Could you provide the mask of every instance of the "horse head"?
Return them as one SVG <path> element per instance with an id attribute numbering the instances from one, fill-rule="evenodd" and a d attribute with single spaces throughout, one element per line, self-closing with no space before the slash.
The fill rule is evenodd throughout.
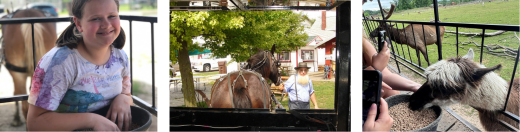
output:
<path id="1" fill-rule="evenodd" d="M 248 65 L 247 63 L 246 69 L 250 69 L 259 73 L 265 78 L 263 79 L 268 79 L 272 81 L 277 87 L 281 82 L 281 76 L 278 69 L 280 65 L 279 61 L 274 56 L 275 49 L 275 45 L 273 45 L 270 51 L 260 49 L 259 48 L 257 53 L 252 56 L 251 57 L 251 58 L 247 60 Z"/>

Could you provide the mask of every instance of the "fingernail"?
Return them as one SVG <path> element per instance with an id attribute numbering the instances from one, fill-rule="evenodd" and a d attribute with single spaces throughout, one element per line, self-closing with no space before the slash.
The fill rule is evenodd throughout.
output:
<path id="1" fill-rule="evenodd" d="M 375 107 L 377 107 L 375 103 L 374 102 L 370 108 L 370 110 L 373 110 L 377 108 Z"/>

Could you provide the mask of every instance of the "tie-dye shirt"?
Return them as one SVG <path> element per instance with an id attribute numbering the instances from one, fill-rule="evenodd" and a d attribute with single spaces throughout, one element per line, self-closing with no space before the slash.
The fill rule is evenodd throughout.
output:
<path id="1" fill-rule="evenodd" d="M 32 87 L 28 102 L 36 106 L 49 110 L 62 113 L 76 113 L 91 112 L 109 105 L 114 98 L 120 94 L 130 93 L 130 85 L 129 78 L 130 76 L 128 58 L 126 54 L 123 50 L 117 49 L 111 46 L 111 53 L 108 62 L 103 65 L 96 65 L 91 63 L 81 56 L 76 49 L 70 49 L 65 46 L 63 47 L 55 47 L 45 54 L 39 62 L 35 70 L 32 81 Z"/>

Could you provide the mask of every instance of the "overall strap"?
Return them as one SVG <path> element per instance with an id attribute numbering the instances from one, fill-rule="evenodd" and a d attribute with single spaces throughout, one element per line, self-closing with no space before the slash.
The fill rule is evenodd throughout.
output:
<path id="1" fill-rule="evenodd" d="M 296 93 L 296 101 L 300 100 L 298 98 L 297 85 L 297 78 L 296 80 L 297 76 L 295 74 L 295 84 L 294 82 Z"/>
<path id="2" fill-rule="evenodd" d="M 233 97 L 233 92 L 232 94 L 233 90 L 232 92 L 230 77 L 232 75 L 228 75 L 227 79 L 228 81 L 228 85 L 229 91 L 231 102 L 232 108 L 235 108 Z"/>

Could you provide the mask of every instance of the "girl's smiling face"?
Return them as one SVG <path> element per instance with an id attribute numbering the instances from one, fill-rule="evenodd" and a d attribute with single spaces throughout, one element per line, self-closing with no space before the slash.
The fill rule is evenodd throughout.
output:
<path id="1" fill-rule="evenodd" d="M 113 0 L 91 0 L 86 3 L 82 12 L 82 19 L 75 17 L 73 18 L 77 28 L 82 34 L 84 44 L 89 47 L 96 48 L 100 48 L 111 45 L 118 36 L 120 32 L 120 20 L 118 12 L 118 8 L 116 4 Z"/>

